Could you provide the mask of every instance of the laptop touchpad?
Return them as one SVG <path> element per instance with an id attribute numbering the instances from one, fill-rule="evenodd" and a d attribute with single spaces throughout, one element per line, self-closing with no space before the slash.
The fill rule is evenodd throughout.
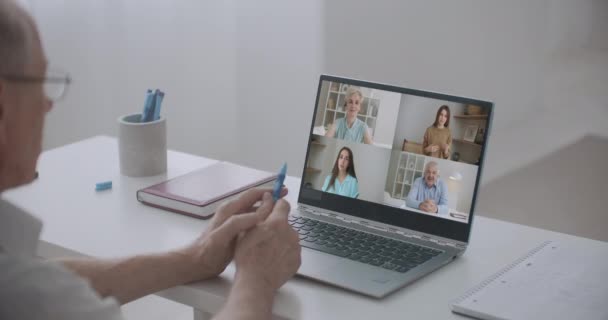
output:
<path id="1" fill-rule="evenodd" d="M 311 249 L 303 248 L 302 253 L 302 264 L 297 273 L 301 275 L 337 283 L 359 282 L 366 282 L 371 281 L 379 285 L 394 281 L 394 276 L 381 269 L 368 265 L 340 258 Z"/>
<path id="2" fill-rule="evenodd" d="M 339 257 L 334 256 L 311 249 L 306 248 L 302 247 L 302 263 L 299 270 L 298 269 L 298 274 L 307 275 L 309 276 L 321 274 L 326 274 L 328 270 L 332 269 L 336 266 L 340 264 L 338 258 Z"/>

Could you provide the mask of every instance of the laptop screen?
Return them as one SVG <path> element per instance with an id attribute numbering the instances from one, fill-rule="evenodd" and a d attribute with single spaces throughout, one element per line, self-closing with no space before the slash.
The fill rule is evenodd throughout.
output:
<path id="1" fill-rule="evenodd" d="M 394 215 L 419 216 L 425 221 L 442 220 L 467 225 L 471 218 L 490 117 L 491 103 L 464 98 L 333 77 L 323 76 L 320 82 L 303 177 L 301 198 L 313 200 L 314 204 L 327 209 L 399 225 L 399 218 L 394 219 Z M 367 207 L 371 212 L 360 212 L 359 207 Z"/>

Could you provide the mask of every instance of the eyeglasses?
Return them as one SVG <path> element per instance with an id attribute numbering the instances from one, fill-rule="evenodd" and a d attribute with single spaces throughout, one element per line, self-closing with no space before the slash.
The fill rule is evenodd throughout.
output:
<path id="1" fill-rule="evenodd" d="M 66 72 L 55 70 L 48 70 L 45 77 L 40 77 L 20 75 L 1 75 L 0 77 L 10 81 L 26 83 L 43 83 L 43 89 L 46 96 L 53 102 L 59 101 L 65 97 L 69 85 L 72 81 L 70 75 Z"/>

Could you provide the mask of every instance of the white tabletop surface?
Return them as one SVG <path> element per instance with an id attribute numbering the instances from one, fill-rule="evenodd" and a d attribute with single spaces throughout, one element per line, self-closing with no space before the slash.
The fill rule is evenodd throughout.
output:
<path id="1" fill-rule="evenodd" d="M 3 193 L 2 197 L 44 220 L 44 227 L 41 237 L 40 256 L 55 257 L 68 254 L 113 257 L 167 250 L 183 245 L 193 240 L 205 229 L 207 222 L 149 207 L 139 203 L 134 195 L 138 189 L 210 164 L 216 161 L 170 150 L 168 157 L 168 171 L 166 175 L 143 178 L 121 177 L 118 166 L 117 143 L 113 137 L 100 136 L 44 152 L 41 156 L 38 166 L 40 177 L 33 184 Z M 380 301 L 300 278 L 291 279 L 278 293 L 274 309 L 275 315 L 288 318 L 314 319 L 462 319 L 450 311 L 449 302 L 471 287 L 545 240 L 567 241 L 583 249 L 592 246 L 606 246 L 606 243 L 482 217 L 476 215 L 469 248 L 462 257 Z M 164 290 L 160 295 L 211 313 L 218 311 L 227 296 L 234 272 L 232 264 L 219 278 Z M 285 182 L 290 190 L 288 199 L 295 207 L 300 178 L 288 177 Z M 95 192 L 95 182 L 113 180 L 113 189 L 101 192 Z"/>

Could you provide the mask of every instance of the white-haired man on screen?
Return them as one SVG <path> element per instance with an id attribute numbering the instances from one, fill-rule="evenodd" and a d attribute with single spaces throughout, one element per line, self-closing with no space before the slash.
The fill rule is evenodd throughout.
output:
<path id="1" fill-rule="evenodd" d="M 119 305 L 169 287 L 218 276 L 233 259 L 237 270 L 231 292 L 222 310 L 215 317 L 219 319 L 270 319 L 274 294 L 296 271 L 300 264 L 300 250 L 298 234 L 288 224 L 289 203 L 281 199 L 275 203 L 267 190 L 250 190 L 234 201 L 228 202 L 221 207 L 200 237 L 187 246 L 166 252 L 113 259 L 64 259 L 51 262 L 37 259 L 35 255 L 42 224 L 38 219 L 5 201 L 0 200 L 0 319 L 58 319 L 67 320 L 78 319 L 97 320 L 122 319 Z M 47 73 L 47 62 L 34 21 L 24 10 L 11 0 L 0 0 L 0 192 L 31 182 L 35 176 L 35 168 L 40 151 L 45 114 L 51 110 L 54 100 L 60 97 L 65 90 L 47 91 L 48 85 L 65 86 L 69 83 L 69 77 L 57 75 L 50 77 Z M 254 207 L 259 200 L 261 205 Z"/>
<path id="2" fill-rule="evenodd" d="M 438 164 L 434 161 L 430 161 L 425 165 L 423 177 L 416 178 L 412 186 L 402 208 L 408 207 L 421 210 L 425 212 L 442 216 L 446 216 L 449 214 L 448 201 L 448 190 L 444 181 L 440 179 Z"/>

